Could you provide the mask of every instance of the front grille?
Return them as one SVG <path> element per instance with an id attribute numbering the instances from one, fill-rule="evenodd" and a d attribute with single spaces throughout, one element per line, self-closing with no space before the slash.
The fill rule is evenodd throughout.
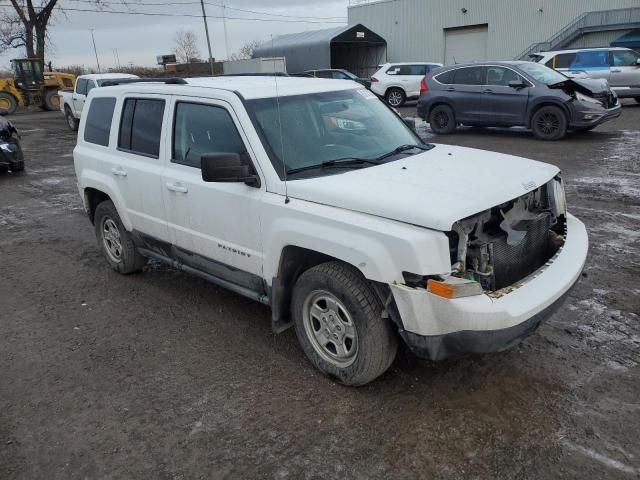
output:
<path id="1" fill-rule="evenodd" d="M 546 215 L 529 223 L 526 236 L 519 244 L 513 246 L 508 244 L 506 235 L 494 238 L 492 242 L 494 279 L 493 289 L 497 290 L 512 285 L 535 271 L 544 265 L 553 254 L 550 238 L 550 230 L 552 219 L 551 215 Z"/>

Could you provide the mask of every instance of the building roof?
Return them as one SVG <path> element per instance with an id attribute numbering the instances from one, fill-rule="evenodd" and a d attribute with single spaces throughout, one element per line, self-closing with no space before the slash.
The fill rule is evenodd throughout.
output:
<path id="1" fill-rule="evenodd" d="M 618 38 L 611 43 L 611 47 L 617 47 L 640 48 L 640 28 L 627 33 Z"/>

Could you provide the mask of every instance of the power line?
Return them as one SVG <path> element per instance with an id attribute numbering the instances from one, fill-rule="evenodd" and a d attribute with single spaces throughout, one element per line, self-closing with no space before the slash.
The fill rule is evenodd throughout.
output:
<path id="1" fill-rule="evenodd" d="M 84 9 L 81 8 L 56 6 L 56 10 L 63 11 L 98 13 L 120 14 L 129 15 L 151 16 L 164 17 L 179 17 L 202 18 L 202 15 L 193 14 L 175 13 L 143 12 L 131 11 Z M 288 23 L 331 24 L 342 24 L 347 23 L 344 21 L 314 20 L 306 20 L 302 19 L 298 20 L 290 19 L 273 19 L 250 17 L 235 17 L 227 16 L 227 20 L 239 20 L 252 21 L 271 22 Z M 208 15 L 209 18 L 223 19 L 223 16 L 214 15 Z M 5 4 L 0 6 L 13 8 L 12 5 Z"/>

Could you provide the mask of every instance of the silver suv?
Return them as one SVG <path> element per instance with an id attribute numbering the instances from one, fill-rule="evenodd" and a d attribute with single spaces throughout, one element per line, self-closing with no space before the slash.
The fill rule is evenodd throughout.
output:
<path id="1" fill-rule="evenodd" d="M 530 56 L 533 61 L 544 64 L 561 72 L 570 77 L 601 79 L 607 80 L 612 88 L 620 98 L 633 98 L 640 103 L 640 54 L 631 49 L 610 47 L 612 48 L 600 48 L 565 50 L 558 51 L 540 52 Z"/>

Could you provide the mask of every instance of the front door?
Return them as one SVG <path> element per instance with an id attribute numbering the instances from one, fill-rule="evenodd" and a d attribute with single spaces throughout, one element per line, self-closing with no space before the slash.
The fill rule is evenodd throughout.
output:
<path id="1" fill-rule="evenodd" d="M 207 273 L 253 290 L 262 289 L 262 254 L 259 213 L 264 188 L 251 187 L 241 182 L 219 183 L 203 182 L 200 168 L 202 155 L 218 153 L 236 153 L 253 166 L 252 152 L 231 106 L 224 101 L 204 100 L 177 96 L 172 105 L 173 133 L 166 146 L 172 153 L 163 180 L 163 194 L 166 205 L 168 224 L 172 243 L 178 247 L 178 260 Z"/>
<path id="2" fill-rule="evenodd" d="M 517 73 L 509 68 L 497 66 L 489 66 L 487 69 L 487 86 L 483 90 L 483 114 L 486 119 L 493 119 L 496 125 L 503 125 L 507 126 L 524 125 L 527 108 L 530 84 Z M 519 82 L 527 85 L 527 87 L 517 88 L 509 86 L 509 82 Z"/>
<path id="3" fill-rule="evenodd" d="M 640 57 L 639 53 L 629 50 L 611 50 L 610 54 L 611 67 L 610 84 L 613 90 L 618 94 L 624 96 L 626 91 L 633 87 L 640 90 L 640 66 L 637 62 Z"/>

